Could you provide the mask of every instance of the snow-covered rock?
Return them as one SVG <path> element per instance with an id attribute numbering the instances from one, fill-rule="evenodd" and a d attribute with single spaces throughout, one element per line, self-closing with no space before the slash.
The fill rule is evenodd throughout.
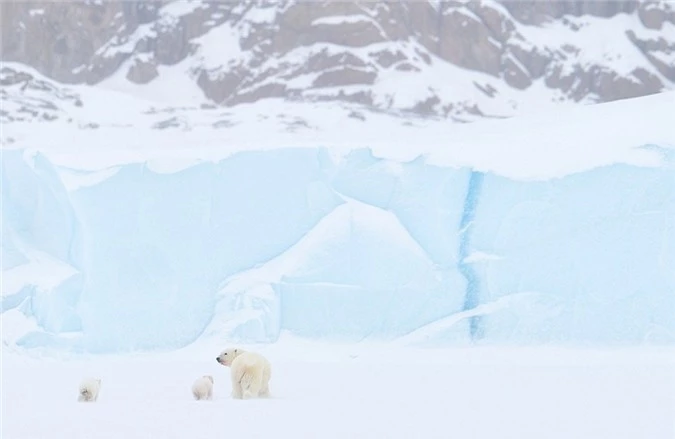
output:
<path id="1" fill-rule="evenodd" d="M 644 95 L 674 88 L 675 74 L 675 9 L 667 0 L 610 2 L 584 1 L 524 2 L 485 0 L 470 1 L 338 2 L 270 1 L 222 2 L 173 0 L 161 2 L 10 2 L 3 9 L 2 44 L 3 61 L 25 63 L 50 78 L 63 83 L 94 84 L 135 94 L 170 95 L 178 106 L 206 103 L 229 106 L 274 98 L 305 101 L 332 101 L 355 103 L 377 110 L 439 116 L 465 122 L 477 117 L 506 117 L 552 102 L 600 102 Z"/>

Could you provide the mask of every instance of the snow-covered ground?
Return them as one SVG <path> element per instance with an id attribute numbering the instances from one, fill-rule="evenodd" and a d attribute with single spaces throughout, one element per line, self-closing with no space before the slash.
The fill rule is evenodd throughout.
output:
<path id="1" fill-rule="evenodd" d="M 287 339 L 273 345 L 251 347 L 264 353 L 273 363 L 270 400 L 231 400 L 228 370 L 214 361 L 221 347 L 210 345 L 195 346 L 170 353 L 62 358 L 28 356 L 4 351 L 2 362 L 2 439 L 118 439 L 235 437 L 239 439 L 280 437 L 309 438 L 391 438 L 618 439 L 672 439 L 675 435 L 675 349 L 592 350 L 553 348 L 476 348 L 423 350 L 370 344 L 328 345 Z M 78 381 L 90 375 L 102 378 L 100 399 L 95 404 L 76 403 Z M 214 375 L 214 401 L 193 401 L 190 389 L 193 380 L 204 374 Z"/>

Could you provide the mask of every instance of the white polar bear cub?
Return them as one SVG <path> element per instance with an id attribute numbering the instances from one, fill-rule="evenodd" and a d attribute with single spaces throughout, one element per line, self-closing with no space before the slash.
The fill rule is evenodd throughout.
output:
<path id="1" fill-rule="evenodd" d="M 101 379 L 93 378 L 86 378 L 79 384 L 79 391 L 78 402 L 95 402 L 98 397 L 101 385 Z"/>
<path id="2" fill-rule="evenodd" d="M 193 395 L 196 400 L 212 400 L 213 385 L 214 381 L 212 376 L 208 375 L 204 375 L 196 380 L 193 385 L 192 390 Z"/>
<path id="3" fill-rule="evenodd" d="M 236 399 L 245 399 L 269 396 L 269 383 L 271 376 L 271 366 L 268 360 L 260 354 L 243 350 L 239 348 L 231 348 L 224 351 L 216 358 L 217 362 L 224 366 L 230 367 L 231 371 L 232 391 L 232 397 Z"/>

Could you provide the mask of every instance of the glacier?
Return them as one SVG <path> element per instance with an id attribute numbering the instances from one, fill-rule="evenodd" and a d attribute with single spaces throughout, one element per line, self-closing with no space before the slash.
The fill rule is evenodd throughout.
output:
<path id="1" fill-rule="evenodd" d="M 466 166 L 441 166 L 422 156 L 407 161 L 384 159 L 365 146 L 338 157 L 323 147 L 281 148 L 264 151 L 241 151 L 224 158 L 169 171 L 155 169 L 147 163 L 127 163 L 102 171 L 77 171 L 84 184 L 69 188 L 63 180 L 74 172 L 53 163 L 43 154 L 19 149 L 2 151 L 2 305 L 3 343 L 21 348 L 55 348 L 80 352 L 103 353 L 179 348 L 201 339 L 222 342 L 271 343 L 287 332 L 303 337 L 347 341 L 378 339 L 425 345 L 468 343 L 534 343 L 617 344 L 675 343 L 675 167 L 670 159 L 657 166 L 613 164 L 549 179 L 518 179 Z"/>

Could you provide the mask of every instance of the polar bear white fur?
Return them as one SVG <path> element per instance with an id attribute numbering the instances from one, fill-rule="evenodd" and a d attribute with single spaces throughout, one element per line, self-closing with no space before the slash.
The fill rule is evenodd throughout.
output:
<path id="1" fill-rule="evenodd" d="M 101 383 L 101 379 L 95 378 L 86 378 L 79 384 L 79 391 L 78 402 L 96 402 L 100 391 Z"/>
<path id="2" fill-rule="evenodd" d="M 213 386 L 214 381 L 212 376 L 208 375 L 204 375 L 196 380 L 193 384 L 192 389 L 192 394 L 196 400 L 212 400 Z"/>
<path id="3" fill-rule="evenodd" d="M 271 376 L 271 366 L 268 360 L 260 354 L 243 350 L 239 348 L 231 348 L 224 351 L 216 358 L 217 362 L 224 366 L 230 367 L 230 371 L 232 384 L 232 397 L 236 399 L 245 399 L 269 396 L 269 383 Z"/>

